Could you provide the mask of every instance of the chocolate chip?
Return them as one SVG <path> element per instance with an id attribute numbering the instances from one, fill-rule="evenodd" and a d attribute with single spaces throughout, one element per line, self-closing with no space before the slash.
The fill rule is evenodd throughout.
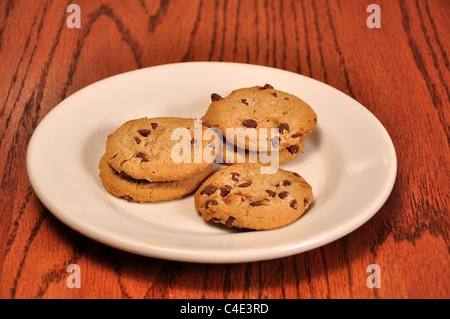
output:
<path id="1" fill-rule="evenodd" d="M 248 106 L 249 104 L 247 100 L 248 99 L 241 99 L 241 102 L 246 105 Z"/>
<path id="2" fill-rule="evenodd" d="M 254 207 L 257 206 L 261 206 L 262 205 L 262 201 L 256 201 L 249 204 Z"/>
<path id="3" fill-rule="evenodd" d="M 230 216 L 227 220 L 225 224 L 226 227 L 231 227 L 233 223 L 236 219 L 234 217 Z"/>
<path id="4" fill-rule="evenodd" d="M 293 133 L 292 138 L 294 138 L 301 137 L 303 134 L 299 132 L 294 134 Z"/>
<path id="5" fill-rule="evenodd" d="M 284 100 L 289 100 L 289 98 L 287 97 L 285 97 Z"/>
<path id="6" fill-rule="evenodd" d="M 214 101 L 219 101 L 224 99 L 218 94 L 214 93 L 212 94 L 211 95 L 211 100 Z"/>
<path id="7" fill-rule="evenodd" d="M 134 139 L 137 144 L 140 144 L 141 143 L 141 139 L 139 137 L 135 137 Z"/>
<path id="8" fill-rule="evenodd" d="M 277 148 L 278 147 L 281 140 L 282 139 L 278 136 L 276 136 L 271 139 L 271 143 L 274 148 Z"/>
<path id="9" fill-rule="evenodd" d="M 218 187 L 214 185 L 210 184 L 212 185 L 207 185 L 200 193 L 200 195 L 205 194 L 209 196 L 213 194 L 213 193 L 217 191 Z"/>
<path id="10" fill-rule="evenodd" d="M 144 153 L 140 152 L 138 153 L 134 156 L 140 159 L 141 159 L 142 162 L 147 162 L 149 161 L 147 155 Z"/>
<path id="11" fill-rule="evenodd" d="M 274 197 L 276 193 L 273 191 L 268 189 L 264 191 L 269 195 L 269 196 Z"/>
<path id="12" fill-rule="evenodd" d="M 299 149 L 298 146 L 294 145 L 290 145 L 292 146 L 287 147 L 287 149 L 291 154 L 295 154 L 297 153 Z"/>
<path id="13" fill-rule="evenodd" d="M 122 170 L 119 174 L 120 177 L 128 180 L 132 180 L 132 179 L 128 174 L 123 171 Z"/>
<path id="14" fill-rule="evenodd" d="M 127 195 L 123 195 L 123 196 L 120 197 L 124 199 L 125 199 L 130 202 L 134 200 L 133 199 L 132 197 Z"/>
<path id="15" fill-rule="evenodd" d="M 285 130 L 288 132 L 289 132 L 289 125 L 286 123 L 281 123 L 278 127 L 278 128 L 280 134 L 283 133 L 284 129 Z"/>
<path id="16" fill-rule="evenodd" d="M 237 186 L 241 188 L 248 187 L 252 184 L 252 181 L 249 181 L 245 182 Z"/>
<path id="17" fill-rule="evenodd" d="M 158 123 L 151 123 L 152 128 L 155 129 L 158 127 Z"/>
<path id="18" fill-rule="evenodd" d="M 283 182 L 283 186 L 286 186 L 291 185 L 291 182 L 288 180 L 284 180 Z"/>
<path id="19" fill-rule="evenodd" d="M 224 186 L 219 189 L 221 190 L 220 195 L 223 197 L 227 196 L 231 190 L 232 188 L 231 186 L 227 185 Z"/>
<path id="20" fill-rule="evenodd" d="M 244 126 L 250 128 L 256 128 L 257 126 L 257 122 L 255 120 L 251 119 L 245 119 L 245 121 L 244 119 L 242 123 L 243 125 Z"/>
<path id="21" fill-rule="evenodd" d="M 150 135 L 151 131 L 147 129 L 140 129 L 142 130 L 138 130 L 138 132 L 141 136 L 146 137 L 149 135 Z"/>
<path id="22" fill-rule="evenodd" d="M 231 179 L 236 182 L 240 180 L 236 177 L 241 175 L 240 174 L 235 172 L 232 172 L 231 175 L 232 175 Z"/>
<path id="23" fill-rule="evenodd" d="M 304 205 L 305 207 L 308 206 L 309 202 L 308 199 L 304 199 Z"/>
<path id="24" fill-rule="evenodd" d="M 262 87 L 260 87 L 260 90 L 269 89 L 273 89 L 273 85 L 272 87 L 270 84 L 266 84 Z"/>
<path id="25" fill-rule="evenodd" d="M 289 193 L 286 191 L 282 191 L 284 192 L 281 192 L 277 195 L 282 199 L 283 199 L 287 197 Z"/>
<path id="26" fill-rule="evenodd" d="M 297 177 L 301 177 L 298 173 L 294 172 L 293 171 L 293 175 Z"/>
<path id="27" fill-rule="evenodd" d="M 296 210 L 297 210 L 298 204 L 297 206 L 297 202 L 295 199 L 291 201 L 290 206 L 291 207 Z"/>
<path id="28" fill-rule="evenodd" d="M 275 97 L 277 97 L 277 93 L 275 92 L 271 94 Z"/>
<path id="29" fill-rule="evenodd" d="M 218 205 L 218 202 L 216 200 L 212 199 L 209 199 L 205 201 L 205 209 L 208 209 L 210 205 Z"/>

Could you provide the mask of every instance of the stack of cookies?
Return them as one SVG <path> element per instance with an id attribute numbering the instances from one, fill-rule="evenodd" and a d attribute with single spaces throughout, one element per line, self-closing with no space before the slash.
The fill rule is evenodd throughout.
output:
<path id="1" fill-rule="evenodd" d="M 309 105 L 294 95 L 274 89 L 270 84 L 238 89 L 223 97 L 215 93 L 211 95 L 211 103 L 202 119 L 206 126 L 218 129 L 223 137 L 223 149 L 217 153 L 217 161 L 230 165 L 209 177 L 195 193 L 195 206 L 204 219 L 230 227 L 258 230 L 264 230 L 276 228 L 289 224 L 300 217 L 309 206 L 313 199 L 312 188 L 298 173 L 279 168 L 271 174 L 263 173 L 262 168 L 276 158 L 276 165 L 285 164 L 298 156 L 304 147 L 307 135 L 313 131 L 317 123 L 317 115 Z"/>
<path id="2" fill-rule="evenodd" d="M 205 220 L 231 227 L 259 230 L 273 229 L 289 224 L 300 217 L 311 204 L 313 197 L 312 188 L 299 174 L 277 167 L 296 158 L 301 152 L 305 144 L 306 136 L 313 131 L 317 123 L 317 115 L 309 105 L 294 95 L 274 89 L 271 85 L 259 86 L 237 89 L 224 98 L 214 92 L 211 96 L 212 101 L 201 120 L 200 135 L 194 132 L 199 129 L 194 119 L 170 117 L 134 119 L 126 122 L 107 138 L 106 150 L 99 163 L 101 181 L 107 190 L 115 196 L 136 202 L 154 202 L 180 198 L 195 192 L 194 200 L 196 209 Z M 177 129 L 183 129 L 190 142 L 180 148 L 180 141 L 173 137 Z M 270 173 L 264 172 L 263 168 L 267 168 L 268 160 L 276 160 L 276 170 Z M 212 174 L 214 161 L 228 165 Z M 215 135 L 203 134 L 210 129 L 215 130 Z M 206 150 L 212 155 L 205 159 Z"/>
<path id="3" fill-rule="evenodd" d="M 224 147 L 222 152 L 218 152 L 219 160 L 226 164 L 247 163 L 265 163 L 261 154 L 261 150 L 273 158 L 272 152 L 277 152 L 280 165 L 289 162 L 299 155 L 304 146 L 307 135 L 313 131 L 317 123 L 317 115 L 309 105 L 299 98 L 291 94 L 274 89 L 270 84 L 238 89 L 224 98 L 214 92 L 211 96 L 211 103 L 202 119 L 204 124 L 218 129 L 224 137 Z"/>
<path id="4" fill-rule="evenodd" d="M 127 121 L 108 137 L 106 144 L 106 150 L 99 163 L 100 177 L 103 184 L 108 191 L 118 197 L 137 202 L 153 202 L 169 200 L 180 198 L 195 191 L 204 180 L 211 174 L 213 167 L 213 162 L 203 158 L 199 161 L 195 159 L 195 146 L 203 151 L 209 141 L 203 140 L 199 143 L 195 140 L 189 138 L 189 149 L 185 154 L 181 154 L 179 160 L 174 160 L 174 151 L 180 141 L 171 138 L 175 129 L 184 129 L 190 136 L 194 136 L 195 119 L 171 117 L 162 117 L 160 118 L 144 118 Z"/>

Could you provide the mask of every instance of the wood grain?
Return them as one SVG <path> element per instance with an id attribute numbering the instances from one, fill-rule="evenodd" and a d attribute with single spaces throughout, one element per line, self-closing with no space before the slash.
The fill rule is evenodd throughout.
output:
<path id="1" fill-rule="evenodd" d="M 325 0 L 260 0 L 98 1 L 79 0 L 74 2 L 81 7 L 81 29 L 71 29 L 66 26 L 68 0 L 27 1 L 2 0 L 0 4 L 0 283 L 0 298 L 357 298 L 450 298 L 450 282 L 447 273 L 450 268 L 449 223 L 450 66 L 449 57 L 450 2 L 443 0 L 379 0 L 375 1 Z M 270 66 L 296 72 L 326 83 L 348 94 L 368 108 L 385 126 L 393 140 L 398 155 L 398 177 L 390 198 L 371 220 L 344 238 L 312 251 L 276 260 L 242 264 L 216 265 L 181 263 L 141 257 L 110 248 L 80 235 L 58 221 L 38 200 L 29 183 L 25 163 L 28 141 L 36 126 L 54 106 L 83 87 L 109 76 L 136 69 L 180 61 L 231 61 Z M 366 7 L 372 3 L 380 4 L 382 28 L 368 29 Z M 67 266 L 74 263 L 80 265 L 82 285 L 80 289 L 66 287 Z M 368 288 L 366 267 L 375 263 L 381 267 L 381 288 Z"/>

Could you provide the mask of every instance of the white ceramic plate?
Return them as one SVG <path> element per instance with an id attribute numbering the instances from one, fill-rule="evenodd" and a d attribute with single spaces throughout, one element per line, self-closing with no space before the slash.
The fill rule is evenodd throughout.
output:
<path id="1" fill-rule="evenodd" d="M 278 258 L 303 252 L 331 242 L 348 234 L 363 224 L 377 212 L 389 196 L 395 181 L 397 167 L 396 156 L 392 141 L 380 122 L 363 106 L 345 94 L 325 84 L 301 75 L 273 68 L 245 64 L 218 62 L 190 62 L 158 66 L 134 71 L 111 77 L 90 85 L 67 98 L 57 106 L 41 121 L 30 141 L 27 156 L 27 169 L 32 186 L 42 203 L 61 221 L 75 230 L 95 240 L 119 249 L 141 255 L 179 261 L 214 263 L 230 263 L 255 261 Z M 237 88 L 266 84 L 298 96 L 311 105 L 318 115 L 318 124 L 314 132 L 308 136 L 303 154 L 281 167 L 300 173 L 311 185 L 314 193 L 314 201 L 306 213 L 292 224 L 279 229 L 264 231 L 236 231 L 205 222 L 195 210 L 193 196 L 168 202 L 139 204 L 116 198 L 105 190 L 98 176 L 98 162 L 104 151 L 107 136 L 127 120 L 143 117 L 172 116 L 201 118 L 210 102 L 210 95 L 214 92 L 225 96 Z"/>

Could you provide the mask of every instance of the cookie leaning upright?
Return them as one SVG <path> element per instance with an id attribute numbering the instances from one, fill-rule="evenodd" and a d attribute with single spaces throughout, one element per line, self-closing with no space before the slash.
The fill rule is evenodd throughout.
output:
<path id="1" fill-rule="evenodd" d="M 255 151 L 259 151 L 261 145 L 279 145 L 280 151 L 284 149 L 295 155 L 300 151 L 301 137 L 311 133 L 317 124 L 317 116 L 313 109 L 305 102 L 299 98 L 289 93 L 274 89 L 271 85 L 266 84 L 264 87 L 257 86 L 235 90 L 223 98 L 216 93 L 211 96 L 212 101 L 202 120 L 208 125 L 219 129 L 227 141 L 236 146 Z M 256 140 L 250 139 L 248 135 L 236 133 L 236 137 L 228 135 L 227 128 L 248 130 L 249 134 L 253 128 L 256 134 Z M 260 128 L 272 129 L 277 128 L 279 132 L 279 139 L 275 141 L 269 130 L 266 136 L 259 133 Z"/>
<path id="2" fill-rule="evenodd" d="M 261 174 L 261 164 L 235 164 L 224 168 L 218 171 L 205 180 L 195 193 L 195 207 L 204 219 L 217 223 L 221 223 L 229 227 L 234 227 L 258 230 L 271 229 L 281 227 L 293 222 L 303 214 L 313 200 L 312 187 L 297 173 L 279 168 L 277 172 L 270 174 Z"/>
<path id="3" fill-rule="evenodd" d="M 176 181 L 186 179 L 204 171 L 211 163 L 210 159 L 204 158 L 203 152 L 209 141 L 201 139 L 201 143 L 196 141 L 194 130 L 195 119 L 172 117 L 162 117 L 158 118 L 143 118 L 127 121 L 109 136 L 106 143 L 106 157 L 113 169 L 119 173 L 124 173 L 134 179 L 153 182 L 166 181 Z M 204 128 L 199 124 L 200 136 L 202 136 Z M 186 143 L 182 143 L 182 139 L 188 139 Z"/>

